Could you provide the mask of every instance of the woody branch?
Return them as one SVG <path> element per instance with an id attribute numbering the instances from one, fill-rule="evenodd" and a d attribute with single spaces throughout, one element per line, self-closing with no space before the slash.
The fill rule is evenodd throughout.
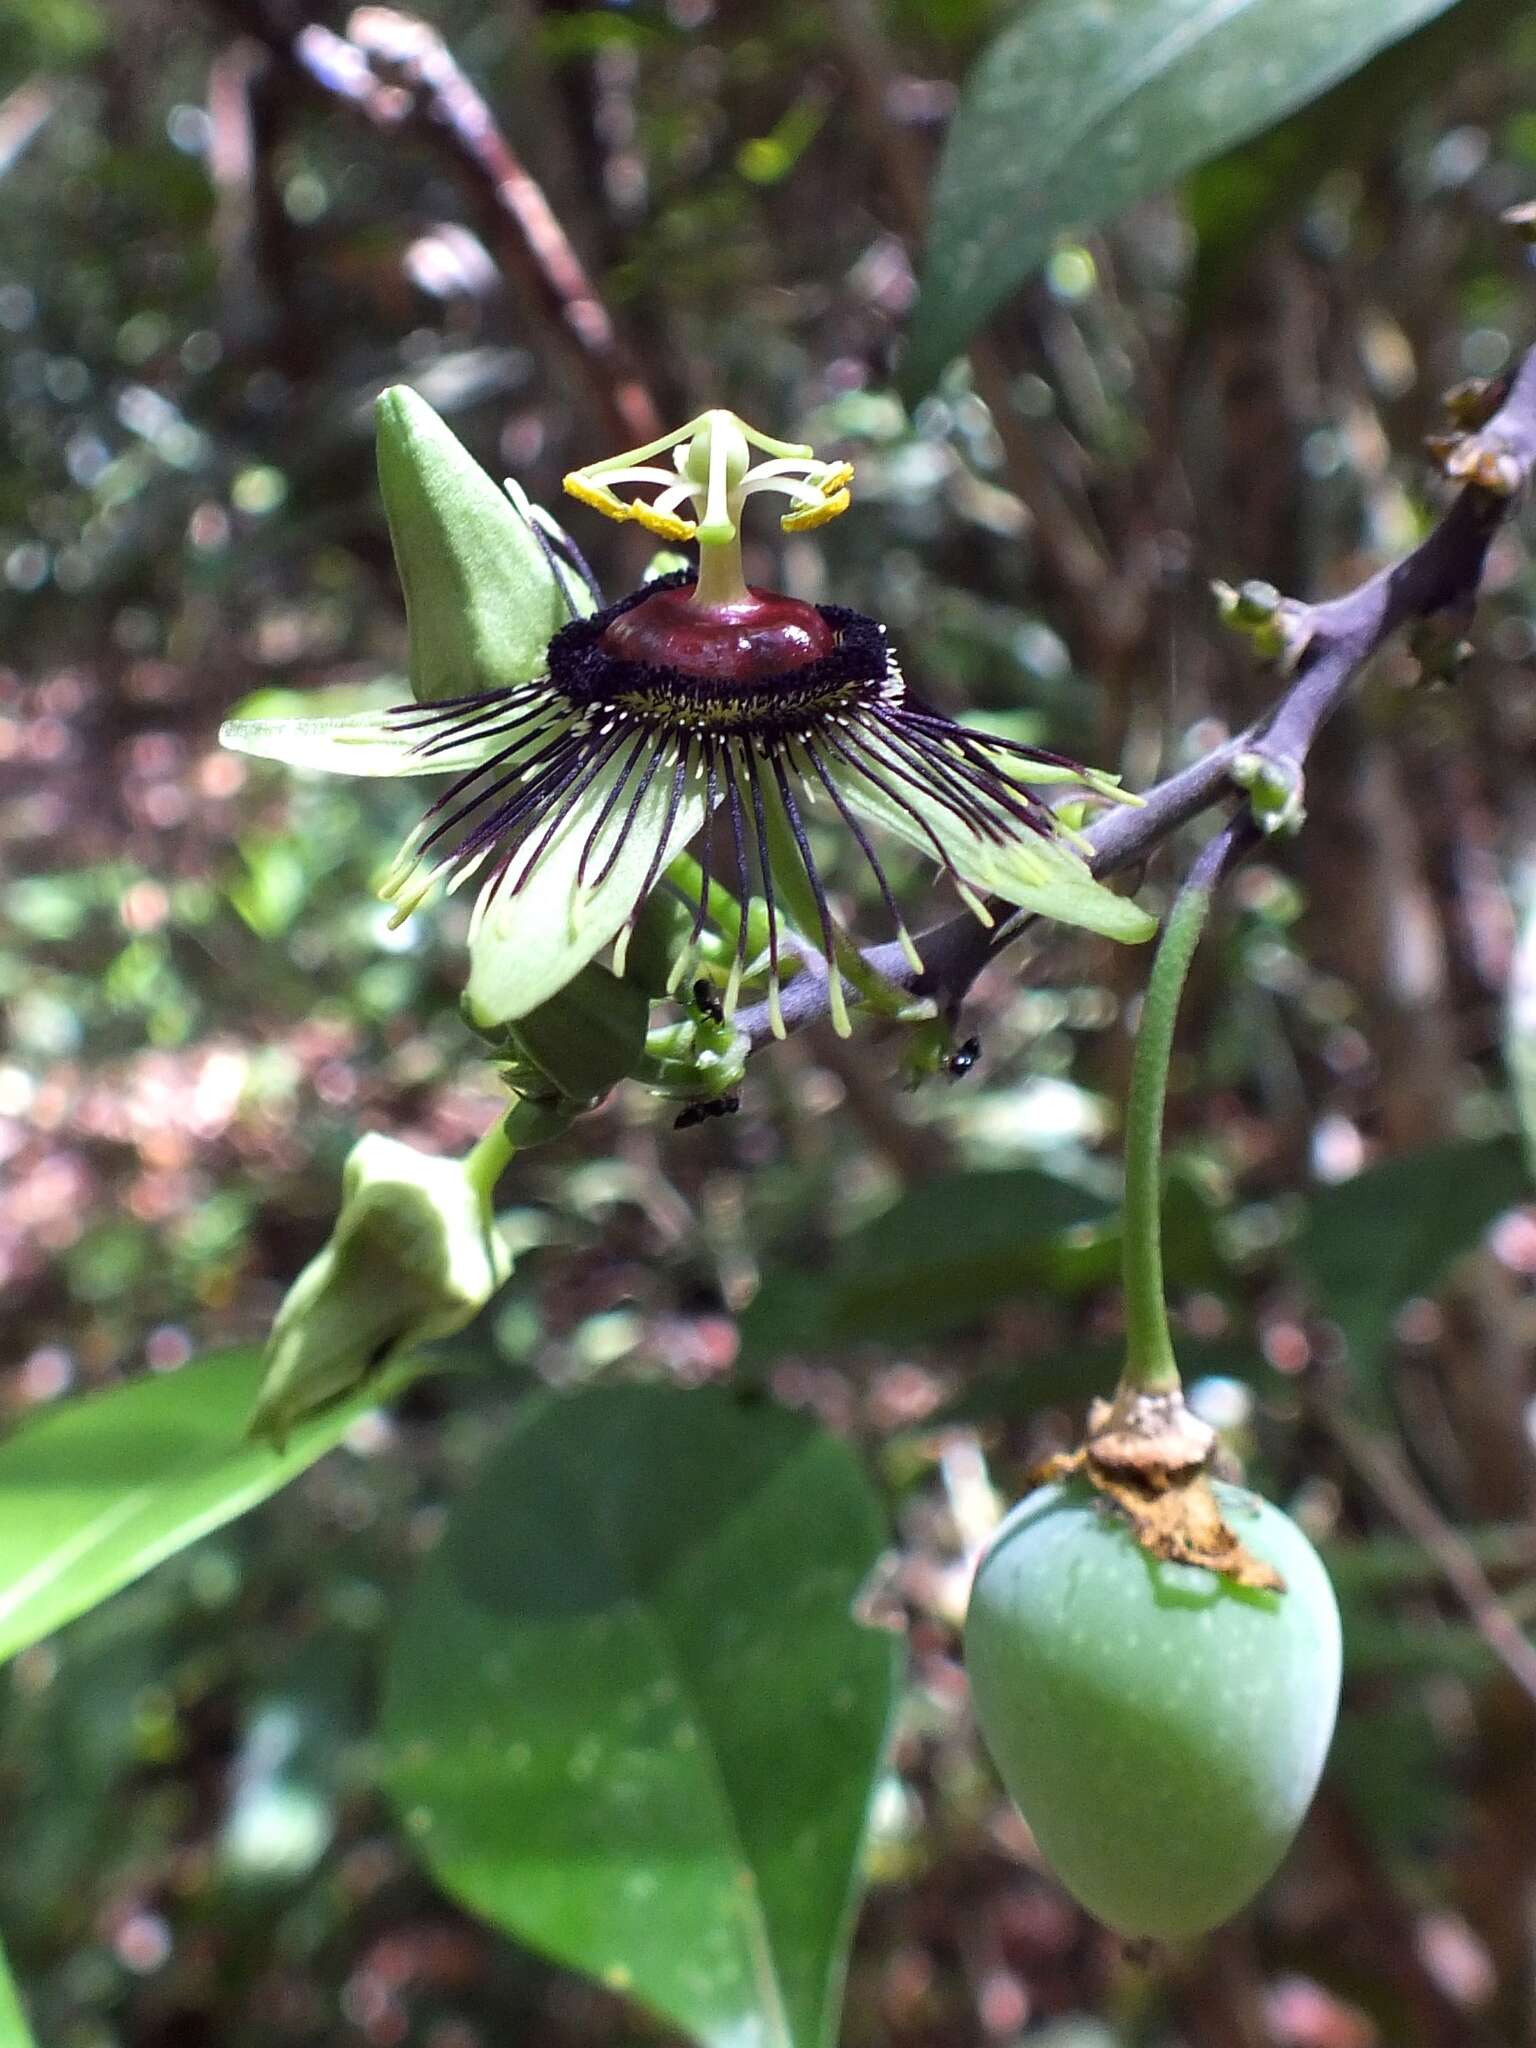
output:
<path id="1" fill-rule="evenodd" d="M 1137 864 L 1190 819 L 1225 798 L 1237 795 L 1233 769 L 1255 765 L 1294 789 L 1299 807 L 1307 756 L 1321 729 L 1350 693 L 1369 661 L 1396 631 L 1415 622 L 1445 619 L 1455 626 L 1478 592 L 1492 539 L 1536 471 L 1536 354 L 1525 355 L 1493 411 L 1480 423 L 1435 444 L 1443 473 L 1464 486 L 1421 544 L 1342 596 L 1315 605 L 1290 600 L 1282 605 L 1281 627 L 1291 663 L 1288 684 L 1264 718 L 1145 792 L 1141 806 L 1112 811 L 1090 828 L 1090 867 L 1101 878 Z M 943 1012 L 958 1006 L 981 971 L 1030 926 L 1032 918 L 993 898 L 994 925 L 988 929 L 966 911 L 917 935 L 924 970 L 916 973 L 896 943 L 870 948 L 863 957 L 888 980 L 935 999 Z M 827 978 L 809 961 L 782 992 L 786 1027 L 800 1029 L 827 1013 Z M 755 1049 L 772 1036 L 766 1005 L 757 1005 L 738 1020 Z"/>

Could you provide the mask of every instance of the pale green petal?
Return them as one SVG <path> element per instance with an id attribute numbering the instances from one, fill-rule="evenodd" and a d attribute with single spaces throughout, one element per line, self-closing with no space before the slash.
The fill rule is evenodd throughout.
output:
<path id="1" fill-rule="evenodd" d="M 1129 900 L 1094 880 L 1084 862 L 1067 848 L 1029 832 L 1022 826 L 1004 843 L 983 836 L 932 795 L 902 779 L 900 803 L 862 775 L 838 763 L 837 786 L 853 808 L 937 860 L 939 846 L 959 877 L 978 891 L 993 893 L 1026 910 L 1127 943 L 1141 943 L 1155 934 L 1157 922 Z"/>
<path id="2" fill-rule="evenodd" d="M 696 766 L 691 768 L 671 828 L 656 858 L 676 782 L 673 763 L 666 759 L 653 775 L 610 872 L 597 883 L 647 764 L 642 760 L 633 774 L 617 763 L 598 776 L 546 847 L 525 886 L 514 891 L 511 879 L 495 893 L 471 937 L 471 971 L 464 1001 L 467 1017 L 476 1030 L 487 1031 L 527 1015 L 563 987 L 616 936 L 634 911 L 649 874 L 660 878 L 667 864 L 701 828 L 706 812 L 703 778 Z M 582 887 L 576 875 L 588 837 L 607 799 L 622 777 L 626 788 L 614 804 Z M 518 874 L 521 854 L 514 856 L 512 875 Z"/>
<path id="3" fill-rule="evenodd" d="M 395 386 L 382 393 L 376 407 L 378 472 L 408 616 L 411 684 L 418 701 L 435 701 L 524 683 L 543 671 L 548 641 L 572 616 L 566 592 L 528 523 L 422 397 L 409 387 Z"/>
<path id="4" fill-rule="evenodd" d="M 497 752 L 496 736 L 471 736 L 424 759 L 418 749 L 424 730 L 395 730 L 384 712 L 366 712 L 327 718 L 282 718 L 227 721 L 220 729 L 220 743 L 230 749 L 307 769 L 366 777 L 413 776 L 464 770 Z"/>

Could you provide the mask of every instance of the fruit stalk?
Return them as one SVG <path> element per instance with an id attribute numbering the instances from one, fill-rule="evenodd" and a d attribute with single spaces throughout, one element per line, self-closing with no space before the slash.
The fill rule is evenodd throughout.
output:
<path id="1" fill-rule="evenodd" d="M 1120 1393 L 1174 1393 L 1181 1387 L 1165 1305 L 1161 1240 L 1162 1134 L 1169 1065 L 1181 996 L 1218 879 L 1248 826 L 1245 813 L 1218 832 L 1199 854 L 1168 915 L 1150 974 L 1137 1033 L 1127 1106 L 1122 1231 L 1122 1251 L 1127 1343 Z"/>

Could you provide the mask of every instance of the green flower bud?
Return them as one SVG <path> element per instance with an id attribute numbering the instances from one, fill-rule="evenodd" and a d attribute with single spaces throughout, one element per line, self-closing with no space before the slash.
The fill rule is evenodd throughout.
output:
<path id="1" fill-rule="evenodd" d="M 749 1040 L 725 1020 L 701 1014 L 655 1031 L 649 1036 L 640 1076 L 655 1092 L 674 1099 L 712 1101 L 737 1092 L 744 1078 L 750 1050 Z"/>
<path id="2" fill-rule="evenodd" d="M 547 642 L 573 616 L 568 596 L 530 520 L 520 514 L 427 403 L 408 387 L 396 385 L 379 396 L 376 409 L 378 472 L 409 622 L 411 686 L 418 701 L 429 702 L 524 684 L 544 671 Z"/>
<path id="3" fill-rule="evenodd" d="M 298 1420 L 325 1409 L 417 1346 L 451 1334 L 468 1322 L 509 1275 L 510 1259 L 493 1234 L 487 1203 L 458 1160 L 428 1156 L 382 1134 L 367 1134 L 354 1147 L 344 1168 L 341 1206 L 330 1240 L 293 1283 L 278 1313 L 267 1347 L 266 1370 L 250 1425 L 251 1434 L 280 1448 Z"/>
<path id="4" fill-rule="evenodd" d="M 1248 792 L 1252 814 L 1265 834 L 1271 836 L 1288 836 L 1300 830 L 1306 819 L 1304 776 L 1298 764 L 1275 759 L 1254 749 L 1237 757 L 1231 770 L 1233 782 Z"/>

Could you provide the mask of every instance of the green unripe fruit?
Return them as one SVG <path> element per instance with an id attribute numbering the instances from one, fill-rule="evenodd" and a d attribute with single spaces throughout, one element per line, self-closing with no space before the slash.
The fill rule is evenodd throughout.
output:
<path id="1" fill-rule="evenodd" d="M 1096 1916 L 1126 1936 L 1172 1939 L 1201 1934 L 1242 1908 L 1282 1861 L 1313 1796 L 1331 1740 L 1340 1682 L 1340 1628 L 1336 1602 L 1323 1566 L 1302 1531 L 1276 1507 L 1231 1485 L 1214 1486 L 1222 1512 L 1248 1550 L 1277 1569 L 1287 1589 L 1279 1594 L 1242 1588 L 1202 1567 L 1163 1562 L 1139 1548 L 1128 1527 L 1082 1479 L 1035 1490 L 1011 1511 L 983 1556 L 970 1600 L 965 1649 L 976 1719 L 1006 1786 L 1062 1883 Z"/>

